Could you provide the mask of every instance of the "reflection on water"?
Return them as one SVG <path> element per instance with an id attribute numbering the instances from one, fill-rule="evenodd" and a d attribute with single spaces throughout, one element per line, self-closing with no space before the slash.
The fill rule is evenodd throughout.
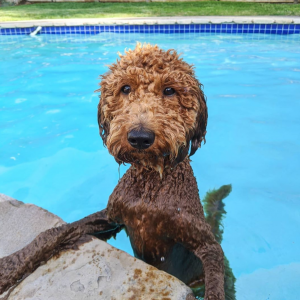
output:
<path id="1" fill-rule="evenodd" d="M 225 199 L 227 215 L 223 222 L 224 228 L 222 246 L 236 278 L 236 296 L 237 300 L 267 299 L 274 300 L 297 299 L 300 292 L 298 281 L 300 274 L 300 241 L 299 237 L 300 217 L 299 169 L 300 138 L 300 100 L 300 58 L 299 35 L 282 36 L 251 34 L 247 35 L 209 34 L 159 34 L 154 36 L 149 34 L 115 34 L 110 33 L 91 36 L 39 36 L 35 38 L 16 36 L 0 36 L 0 43 L 0 150 L 0 191 L 25 202 L 34 203 L 47 209 L 69 222 L 104 208 L 110 194 L 119 180 L 118 165 L 103 147 L 98 132 L 96 116 L 98 97 L 93 91 L 97 89 L 98 75 L 106 72 L 106 65 L 115 61 L 117 52 L 134 46 L 136 41 L 156 43 L 164 49 L 174 48 L 183 53 L 184 60 L 195 65 L 197 76 L 204 85 L 208 101 L 209 112 L 207 142 L 192 158 L 192 166 L 198 182 L 201 198 L 210 190 L 228 183 L 233 185 L 232 193 Z M 112 244 L 132 254 L 127 237 L 123 232 Z M 121 166 L 121 175 L 126 171 L 126 167 Z"/>

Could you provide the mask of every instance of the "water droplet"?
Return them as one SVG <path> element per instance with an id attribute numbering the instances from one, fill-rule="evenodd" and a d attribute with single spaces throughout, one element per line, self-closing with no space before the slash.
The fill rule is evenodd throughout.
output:
<path id="1" fill-rule="evenodd" d="M 165 260 L 165 258 L 163 257 L 161 257 L 161 261 L 164 262 Z"/>
<path id="2" fill-rule="evenodd" d="M 182 209 L 178 208 L 178 212 L 180 212 L 180 210 Z"/>

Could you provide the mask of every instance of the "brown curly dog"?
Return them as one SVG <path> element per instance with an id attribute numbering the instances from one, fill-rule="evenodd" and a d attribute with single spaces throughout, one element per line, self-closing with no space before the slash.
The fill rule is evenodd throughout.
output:
<path id="1" fill-rule="evenodd" d="M 111 222 L 124 225 L 131 242 L 135 256 L 150 264 L 175 276 L 194 288 L 205 281 L 205 299 L 224 299 L 224 259 L 222 250 L 205 219 L 202 206 L 199 198 L 197 184 L 191 168 L 188 152 L 191 147 L 189 156 L 193 155 L 200 146 L 206 134 L 207 110 L 204 94 L 191 66 L 183 61 L 174 50 L 163 51 L 156 46 L 138 44 L 135 50 L 130 50 L 115 63 L 110 66 L 110 72 L 101 77 L 101 96 L 98 108 L 98 119 L 101 136 L 109 151 L 119 163 L 127 162 L 132 165 L 120 181 L 109 199 L 107 210 L 107 216 Z"/>
<path id="2" fill-rule="evenodd" d="M 118 163 L 128 163 L 132 165 L 119 182 L 111 195 L 106 209 L 73 223 L 50 229 L 42 233 L 31 243 L 19 251 L 0 260 L 0 294 L 7 290 L 44 262 L 63 249 L 74 248 L 91 238 L 85 234 L 93 235 L 106 240 L 124 228 L 129 235 L 135 256 L 154 266 L 175 276 L 192 287 L 205 286 L 205 300 L 224 300 L 224 256 L 221 248 L 205 219 L 203 209 L 199 198 L 197 185 L 190 163 L 189 156 L 193 155 L 200 146 L 206 134 L 207 110 L 204 94 L 191 66 L 183 61 L 174 50 L 164 51 L 155 46 L 138 44 L 135 50 L 130 50 L 115 63 L 110 66 L 110 71 L 102 77 L 100 102 L 98 108 L 98 119 L 101 136 L 110 153 L 114 156 Z"/>

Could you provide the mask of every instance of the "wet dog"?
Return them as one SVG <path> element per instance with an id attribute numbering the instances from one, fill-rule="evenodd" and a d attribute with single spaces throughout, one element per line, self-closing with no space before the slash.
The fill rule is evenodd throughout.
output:
<path id="1" fill-rule="evenodd" d="M 150 264 L 175 276 L 192 287 L 205 283 L 205 299 L 216 300 L 224 299 L 224 259 L 223 252 L 204 216 L 198 193 L 198 187 L 188 158 L 195 153 L 205 139 L 207 119 L 207 106 L 200 82 L 196 79 L 193 67 L 182 60 L 174 50 L 165 51 L 155 46 L 138 44 L 134 50 L 127 51 L 116 63 L 111 65 L 108 73 L 102 76 L 98 112 L 98 120 L 101 138 L 118 163 L 130 163 L 131 167 L 119 182 L 109 199 L 107 210 L 109 222 L 123 225 L 129 237 L 135 256 Z"/>

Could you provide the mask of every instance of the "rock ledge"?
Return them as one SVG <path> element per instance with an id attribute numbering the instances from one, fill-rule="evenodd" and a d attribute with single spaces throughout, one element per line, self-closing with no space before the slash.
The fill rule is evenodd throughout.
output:
<path id="1" fill-rule="evenodd" d="M 58 256 L 51 259 L 45 264 L 41 266 L 8 293 L 0 294 L 0 299 L 11 300 L 70 300 L 94 300 L 98 299 L 109 300 L 132 300 L 139 299 L 146 300 L 150 299 L 177 300 L 196 299 L 191 295 L 192 291 L 183 283 L 174 277 L 147 264 L 114 247 L 96 238 L 80 245 L 78 250 L 70 250 L 61 252 Z M 0 238 L 1 242 L 0 251 L 0 257 L 8 255 L 20 249 L 29 243 L 41 232 L 47 229 L 64 223 L 60 218 L 34 205 L 26 204 L 4 195 L 0 193 Z"/>

